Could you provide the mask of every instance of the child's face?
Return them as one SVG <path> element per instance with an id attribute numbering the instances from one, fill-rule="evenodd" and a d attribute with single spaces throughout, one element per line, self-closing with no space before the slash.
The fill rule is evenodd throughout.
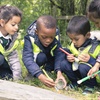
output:
<path id="1" fill-rule="evenodd" d="M 91 17 L 90 21 L 91 19 L 92 23 L 93 21 L 95 25 L 97 28 L 100 28 L 100 19 L 98 18 L 99 19 Z"/>
<path id="2" fill-rule="evenodd" d="M 85 36 L 81 34 L 72 33 L 74 34 L 68 33 L 67 34 L 68 36 L 71 40 L 75 47 L 81 47 L 82 44 L 90 37 L 90 33 L 87 33 Z"/>
<path id="3" fill-rule="evenodd" d="M 42 23 L 39 30 L 36 30 L 36 32 L 40 41 L 41 42 L 43 46 L 48 47 L 53 41 L 55 37 L 56 33 L 56 28 L 48 28 L 50 29 L 46 28 Z"/>
<path id="4" fill-rule="evenodd" d="M 6 37 L 7 34 L 12 35 L 14 35 L 18 30 L 21 19 L 19 16 L 13 16 L 12 19 L 10 19 L 6 24 L 4 20 L 4 22 L 2 28 L 3 26 L 3 33 L 2 31 L 3 35 L 5 35 Z"/>

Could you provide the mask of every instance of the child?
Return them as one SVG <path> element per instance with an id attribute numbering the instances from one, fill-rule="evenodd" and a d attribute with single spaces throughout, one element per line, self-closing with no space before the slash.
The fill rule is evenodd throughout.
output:
<path id="1" fill-rule="evenodd" d="M 9 6 L 3 5 L 5 6 L 1 6 L 0 9 L 0 76 L 2 79 L 7 77 L 8 79 L 13 77 L 13 80 L 17 80 L 21 78 L 21 68 L 20 63 L 18 57 L 18 56 L 16 49 L 17 45 L 18 47 L 18 42 L 17 38 L 18 34 L 17 35 L 19 25 L 21 21 L 22 17 L 22 12 L 17 8 L 13 6 Z"/>
<path id="2" fill-rule="evenodd" d="M 87 13 L 88 18 L 93 22 L 94 22 L 95 26 L 98 28 L 100 28 L 100 0 L 92 0 L 88 8 Z M 96 64 L 92 67 L 88 73 L 88 75 L 90 75 L 99 70 L 100 66 L 100 55 L 98 55 L 98 57 L 96 61 Z"/>
<path id="3" fill-rule="evenodd" d="M 95 63 L 96 62 L 96 58 L 98 55 L 100 51 L 100 50 L 97 49 L 100 48 L 100 45 L 99 47 L 97 43 L 97 46 L 94 48 L 92 48 L 92 44 L 94 46 L 96 44 L 95 40 L 90 39 L 90 24 L 87 18 L 83 16 L 74 16 L 70 21 L 67 28 L 67 34 L 69 38 L 70 38 L 72 42 L 70 48 L 70 53 L 72 53 L 67 55 L 67 59 L 65 62 L 64 60 L 65 64 L 66 65 L 62 64 L 65 66 L 61 66 L 63 70 L 62 71 L 67 75 L 69 79 L 72 83 L 70 86 L 70 87 L 74 87 L 73 88 L 77 86 L 77 81 L 79 78 L 83 78 L 86 77 L 88 72 Z M 92 93 L 93 91 L 94 86 L 96 86 L 97 85 L 96 78 L 91 78 L 93 79 L 90 79 L 84 82 L 84 84 L 86 87 L 84 91 L 83 90 L 83 94 L 85 94 Z M 76 69 L 74 68 L 73 70 L 73 65 L 76 59 L 75 57 L 77 57 L 79 60 L 78 64 L 78 68 Z M 84 49 L 80 55 L 80 52 L 78 50 L 82 48 L 84 48 Z"/>
<path id="4" fill-rule="evenodd" d="M 37 19 L 36 23 L 33 24 L 35 25 L 30 25 L 30 27 L 28 29 L 28 35 L 25 36 L 24 40 L 25 40 L 23 52 L 23 61 L 30 74 L 35 77 L 36 77 L 43 83 L 47 86 L 49 87 L 53 87 L 55 86 L 55 82 L 51 79 L 47 78 L 43 73 L 40 67 L 43 66 L 45 66 L 45 70 L 50 71 L 55 70 L 56 74 L 57 72 L 57 77 L 56 82 L 60 79 L 62 79 L 64 82 L 66 87 L 66 83 L 65 79 L 62 74 L 60 70 L 61 62 L 64 58 L 64 54 L 59 50 L 59 46 L 60 48 L 61 46 L 59 42 L 56 38 L 56 19 L 51 16 L 47 15 L 43 15 L 45 16 L 41 16 Z"/>

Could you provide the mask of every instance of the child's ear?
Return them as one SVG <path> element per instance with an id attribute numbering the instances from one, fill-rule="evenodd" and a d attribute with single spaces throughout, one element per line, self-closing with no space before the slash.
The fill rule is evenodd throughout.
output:
<path id="1" fill-rule="evenodd" d="M 89 31 L 87 34 L 87 38 L 90 38 L 91 35 Z"/>
<path id="2" fill-rule="evenodd" d="M 2 26 L 3 27 L 5 23 L 6 22 L 2 19 L 0 19 L 0 26 Z"/>

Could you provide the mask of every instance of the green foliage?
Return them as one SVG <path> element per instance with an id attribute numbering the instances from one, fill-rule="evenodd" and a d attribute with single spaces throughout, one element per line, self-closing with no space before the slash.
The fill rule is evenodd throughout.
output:
<path id="1" fill-rule="evenodd" d="M 50 5 L 49 7 L 50 4 L 48 0 L 16 0 L 18 1 L 14 0 L 0 0 L 0 5 L 7 5 L 7 4 L 11 5 L 16 6 L 21 10 L 22 10 L 23 14 L 23 18 L 20 26 L 20 29 L 23 30 L 22 36 L 23 35 L 27 34 L 26 33 L 26 31 L 29 25 L 34 21 L 40 16 L 44 14 L 51 14 L 49 13 L 50 11 Z"/>
<path id="2" fill-rule="evenodd" d="M 9 4 L 17 7 L 22 10 L 23 14 L 23 19 L 21 23 L 20 28 L 21 37 L 20 41 L 22 40 L 26 33 L 26 31 L 29 25 L 40 16 L 44 14 L 48 14 L 52 15 L 57 18 L 58 16 L 73 15 L 73 14 L 78 15 L 83 15 L 82 11 L 80 10 L 84 9 L 80 2 L 84 2 L 87 0 L 52 0 L 55 4 L 53 4 L 50 2 L 51 0 L 0 0 L 0 5 L 4 5 Z M 26 81 L 25 78 L 26 78 L 28 73 L 27 70 L 22 61 L 22 55 L 23 46 L 21 45 L 19 45 L 18 50 L 19 55 L 21 64 L 22 66 L 22 74 L 24 79 L 19 82 L 23 84 L 28 84 L 34 86 L 35 86 L 47 89 L 57 92 L 53 87 L 53 89 L 49 88 L 48 88 L 42 84 L 39 80 L 35 78 L 31 78 L 30 80 Z M 65 94 L 66 95 L 75 97 L 76 99 L 83 100 L 99 100 L 97 99 L 100 94 L 100 92 L 98 95 L 96 91 L 95 92 L 93 95 L 87 96 L 83 96 L 82 93 L 82 88 L 80 88 L 76 91 L 70 90 L 72 91 L 61 90 L 61 94 Z M 66 30 L 68 22 L 67 20 L 63 20 L 59 19 L 61 20 L 57 20 L 58 26 L 60 30 L 61 40 L 61 44 L 62 42 L 63 47 L 67 47 L 67 46 L 69 43 L 69 39 L 66 34 Z M 51 77 L 55 80 L 55 76 L 56 76 L 53 72 L 53 74 L 48 73 L 50 76 Z M 92 30 L 95 29 L 94 24 L 91 23 L 92 27 Z M 65 79 L 68 81 L 70 81 L 67 78 Z M 72 5 L 74 1 L 74 5 L 72 6 Z M 72 7 L 73 8 L 74 11 L 72 11 Z M 98 90 L 97 88 L 96 90 Z M 91 0 L 88 0 L 89 1 Z"/>

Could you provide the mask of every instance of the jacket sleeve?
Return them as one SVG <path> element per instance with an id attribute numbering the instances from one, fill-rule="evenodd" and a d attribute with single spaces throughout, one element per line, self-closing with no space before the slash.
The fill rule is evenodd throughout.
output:
<path id="1" fill-rule="evenodd" d="M 34 63 L 34 56 L 33 49 L 30 39 L 28 35 L 27 34 L 24 38 L 24 43 L 23 54 L 22 59 L 24 63 L 24 64 L 29 72 L 29 74 L 30 72 L 32 76 L 38 77 L 42 72 L 40 68 L 39 67 L 35 61 Z"/>
<path id="2" fill-rule="evenodd" d="M 86 63 L 92 64 L 90 65 L 94 66 L 96 62 L 96 59 L 90 56 L 90 58 L 88 62 Z"/>
<path id="3" fill-rule="evenodd" d="M 59 47 L 60 49 L 61 45 L 58 41 L 58 43 L 57 47 L 54 51 L 55 60 L 54 69 L 56 72 L 60 70 L 61 63 L 65 58 L 65 54 L 61 51 L 60 51 Z"/>
<path id="4" fill-rule="evenodd" d="M 23 78 L 22 77 L 21 73 L 22 75 L 21 71 L 22 73 L 21 69 L 21 65 L 20 62 L 17 51 L 15 50 L 12 52 L 11 52 L 7 58 L 8 58 L 8 61 L 10 65 L 11 69 L 13 73 L 13 79 L 16 80 Z"/>

